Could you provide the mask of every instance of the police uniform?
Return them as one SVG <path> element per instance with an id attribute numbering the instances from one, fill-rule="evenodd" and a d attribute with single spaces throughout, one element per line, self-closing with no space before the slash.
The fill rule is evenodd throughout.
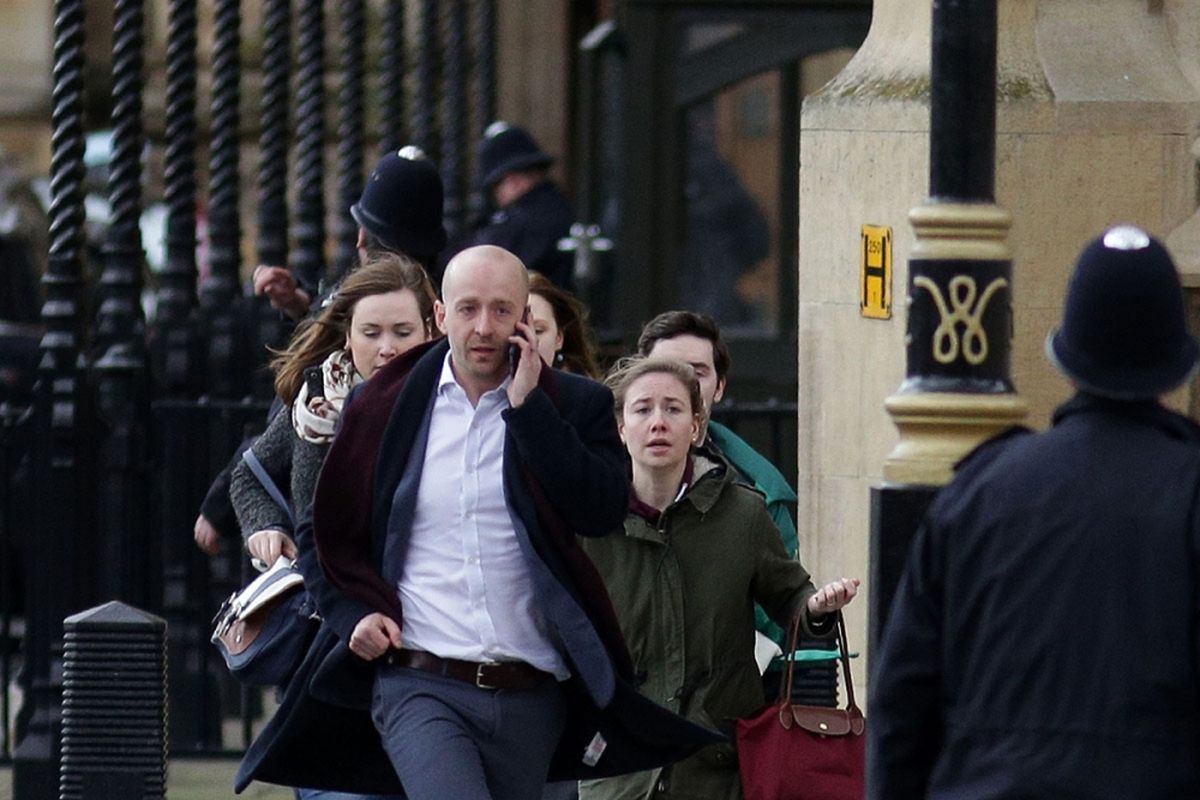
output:
<path id="1" fill-rule="evenodd" d="M 558 249 L 558 241 L 568 236 L 575 217 L 569 201 L 560 189 L 547 179 L 539 183 L 506 207 L 495 212 L 470 238 L 470 245 L 490 244 L 502 247 L 517 255 L 528 268 L 542 273 L 556 285 L 570 291 L 573 283 L 573 255 Z M 508 174 L 519 171 L 546 168 L 554 162 L 553 157 L 545 153 L 525 129 L 498 120 L 489 125 L 479 147 L 479 185 L 488 192 Z"/>
<path id="2" fill-rule="evenodd" d="M 567 198 L 550 180 L 539 184 L 509 206 L 492 214 L 486 224 L 477 230 L 472 241 L 473 245 L 491 244 L 505 248 L 519 257 L 527 268 L 540 272 L 556 285 L 569 291 L 573 282 L 573 254 L 558 249 L 558 242 L 568 235 L 575 216 Z"/>

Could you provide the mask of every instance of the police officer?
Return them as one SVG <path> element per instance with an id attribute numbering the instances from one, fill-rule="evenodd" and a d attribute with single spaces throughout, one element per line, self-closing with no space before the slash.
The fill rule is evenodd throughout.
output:
<path id="1" fill-rule="evenodd" d="M 386 154 L 372 172 L 357 203 L 350 208 L 350 213 L 359 226 L 358 241 L 359 263 L 363 263 L 376 251 L 389 251 L 408 256 L 422 263 L 436 286 L 441 276 L 434 273 L 437 256 L 446 245 L 447 235 L 443 223 L 444 188 L 437 169 L 421 150 L 414 146 L 406 146 L 399 151 Z M 291 271 L 281 266 L 259 265 L 254 272 L 254 290 L 256 295 L 267 295 L 272 306 L 297 319 L 305 315 L 320 288 L 300 286 Z"/>
<path id="2" fill-rule="evenodd" d="M 558 249 L 558 241 L 568 236 L 574 213 L 565 195 L 549 178 L 548 169 L 554 159 L 542 150 L 527 130 L 498 120 L 488 127 L 479 149 L 479 183 L 489 195 L 497 211 L 471 236 L 471 244 L 493 244 L 514 252 L 529 269 L 540 272 L 561 288 L 572 290 L 573 256 Z"/>
<path id="3" fill-rule="evenodd" d="M 1200 719 L 1197 629 L 1200 589 L 1200 426 L 1159 404 L 1158 397 L 1190 379 L 1200 351 L 1186 328 L 1183 296 L 1175 266 L 1163 245 L 1138 228 L 1118 225 L 1084 248 L 1068 288 L 1063 323 L 1047 340 L 1047 357 L 1077 387 L 1076 396 L 1054 413 L 1053 428 L 1040 434 L 1017 430 L 983 445 L 959 465 L 957 478 L 939 494 L 914 542 L 874 666 L 868 751 L 868 798 L 1200 798 Z"/>
<path id="4" fill-rule="evenodd" d="M 349 209 L 359 227 L 357 244 L 359 263 L 365 263 L 376 252 L 390 251 L 411 257 L 420 262 L 437 285 L 441 275 L 435 271 L 438 255 L 446 246 L 447 234 L 443 224 L 444 185 L 435 166 L 417 146 L 408 146 L 383 156 L 371 174 L 358 201 Z M 193 537 L 199 549 L 212 556 L 219 552 L 222 537 L 236 539 L 236 520 L 229 498 L 230 473 L 252 440 L 247 440 L 210 486 L 194 524 Z M 335 289 L 344 275 L 340 275 L 323 293 L 319 286 L 300 286 L 292 272 L 284 266 L 258 265 L 253 274 L 255 295 L 267 295 L 272 307 L 297 321 L 305 316 Z"/>

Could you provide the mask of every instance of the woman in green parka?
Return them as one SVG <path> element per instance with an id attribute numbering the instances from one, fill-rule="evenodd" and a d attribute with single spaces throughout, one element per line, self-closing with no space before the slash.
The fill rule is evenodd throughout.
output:
<path id="1" fill-rule="evenodd" d="M 618 429 L 629 453 L 632 469 L 630 503 L 623 534 L 581 541 L 604 578 L 637 670 L 641 693 L 669 709 L 729 735 L 730 742 L 713 746 L 664 769 L 581 783 L 580 800 L 631 800 L 643 798 L 684 798 L 699 800 L 738 800 L 742 795 L 732 734 L 734 721 L 759 711 L 766 702 L 753 654 L 755 601 L 784 627 L 799 613 L 805 630 L 816 637 L 833 633 L 831 614 L 854 598 L 859 581 L 845 578 L 816 590 L 800 561 L 789 558 L 760 493 L 737 483 L 726 468 L 691 450 L 700 429 L 702 408 L 699 385 L 690 366 L 680 361 L 648 358 L 625 362 L 607 380 L 614 393 Z"/>

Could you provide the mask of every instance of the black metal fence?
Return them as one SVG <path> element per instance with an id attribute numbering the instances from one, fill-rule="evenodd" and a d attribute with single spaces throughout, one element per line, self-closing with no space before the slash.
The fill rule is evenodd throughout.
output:
<path id="1" fill-rule="evenodd" d="M 16 723 L 15 706 L 9 689 L 13 684 L 20 661 L 20 646 L 24 631 L 24 617 L 20 600 L 23 593 L 23 578 L 17 545 L 17 531 L 20 524 L 15 515 L 19 506 L 17 494 L 27 490 L 27 443 L 22 435 L 28 430 L 28 409 L 0 402 L 0 516 L 0 688 L 0 764 L 9 761 L 13 748 L 13 735 Z"/>
<path id="2" fill-rule="evenodd" d="M 159 611 L 169 622 L 170 743 L 174 754 L 237 756 L 247 746 L 264 716 L 264 694 L 233 682 L 208 640 L 209 622 L 224 597 L 248 581 L 248 564 L 237 541 L 225 542 L 220 553 L 209 558 L 192 544 L 192 524 L 209 483 L 244 438 L 260 431 L 269 407 L 261 402 L 201 399 L 162 399 L 152 403 L 152 441 L 148 455 L 152 474 L 149 514 L 157 556 Z M 31 414 L 28 409 L 0 405 L 0 591 L 0 682 L 10 688 L 24 663 L 22 643 L 26 620 L 23 585 L 23 549 L 34 543 L 27 533 L 37 527 L 23 498 L 35 496 L 30 481 Z M 766 455 L 793 481 L 796 404 L 769 401 L 758 403 L 726 403 L 714 415 Z M 0 696 L 0 764 L 12 761 L 19 705 L 8 693 Z"/>
<path id="3" fill-rule="evenodd" d="M 279 344 L 288 333 L 279 316 L 245 293 L 244 207 L 255 207 L 255 263 L 286 265 L 315 284 L 355 256 L 348 200 L 357 197 L 374 154 L 411 142 L 422 146 L 443 167 L 450 226 L 458 226 L 471 203 L 470 154 L 494 107 L 494 0 L 263 0 L 262 28 L 247 48 L 241 0 L 214 0 L 211 37 L 198 26 L 197 0 L 169 0 L 162 124 L 145 125 L 146 48 L 144 0 L 113 0 L 111 98 L 87 97 L 85 53 L 89 29 L 84 0 L 55 0 L 48 264 L 44 275 L 37 385 L 31 409 L 4 408 L 1 436 L 0 517 L 0 760 L 13 762 L 16 798 L 48 797 L 57 794 L 63 617 L 114 598 L 168 619 L 172 748 L 175 752 L 218 752 L 243 746 L 260 698 L 229 683 L 207 640 L 209 620 L 222 597 L 243 581 L 240 547 L 209 558 L 195 548 L 190 534 L 204 488 L 245 434 L 262 424 L 270 385 L 260 368 L 267 344 Z M 85 108 L 110 107 L 111 147 L 106 191 L 109 213 L 101 240 L 89 240 L 85 226 Z M 140 231 L 146 150 L 161 154 L 166 225 L 164 265 L 148 281 Z M 241 195 L 242 173 L 257 172 L 257 197 L 249 204 Z M 242 119 L 242 91 L 258 92 L 258 114 Z M 257 163 L 243 164 L 246 134 L 258 131 Z M 199 221 L 207 224 L 205 259 L 197 259 Z M 200 186 L 198 159 L 207 158 L 207 184 Z M 198 79 L 202 62 L 211 70 L 211 82 Z M 326 129 L 327 117 L 336 118 L 337 139 Z"/>
<path id="4" fill-rule="evenodd" d="M 744 402 L 729 400 L 713 408 L 712 416 L 714 420 L 727 426 L 772 462 L 788 480 L 790 485 L 795 486 L 797 478 L 797 418 L 798 408 L 795 402 L 771 399 L 766 401 Z"/>
<path id="5" fill-rule="evenodd" d="M 209 639 L 213 615 L 227 596 L 250 581 L 249 565 L 238 537 L 223 541 L 219 553 L 208 557 L 193 544 L 193 523 L 212 476 L 219 472 L 244 439 L 258 433 L 265 426 L 268 403 L 200 400 L 162 400 L 154 403 L 154 418 L 160 434 L 156 439 L 155 462 L 159 467 L 155 482 L 163 559 L 162 613 L 172 633 L 168 641 L 168 673 L 170 689 L 169 741 L 173 754 L 232 754 L 241 752 L 250 743 L 252 726 L 262 715 L 262 696 L 233 681 Z"/>

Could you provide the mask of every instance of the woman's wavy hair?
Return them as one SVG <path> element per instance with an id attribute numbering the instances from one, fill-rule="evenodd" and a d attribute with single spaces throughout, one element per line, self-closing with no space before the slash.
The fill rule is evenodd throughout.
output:
<path id="1" fill-rule="evenodd" d="M 433 304 L 436 296 L 429 278 L 422 266 L 414 259 L 395 253 L 378 253 L 368 262 L 348 275 L 316 317 L 310 317 L 300 324 L 286 349 L 276 352 L 269 365 L 275 374 L 274 388 L 281 399 L 289 405 L 295 400 L 304 379 L 304 371 L 311 366 L 319 365 L 333 352 L 344 347 L 354 310 L 358 302 L 366 297 L 410 289 L 416 298 L 427 336 L 433 333 Z"/>
<path id="2" fill-rule="evenodd" d="M 562 363 L 552 365 L 570 372 L 598 379 L 601 373 L 596 361 L 594 342 L 588 321 L 588 310 L 584 304 L 568 292 L 557 286 L 539 272 L 529 271 L 530 293 L 539 295 L 551 305 L 557 327 L 564 337 L 560 352 Z"/>
<path id="3" fill-rule="evenodd" d="M 666 374 L 677 378 L 686 389 L 693 414 L 702 416 L 704 412 L 700 384 L 691 365 L 676 359 L 635 355 L 622 358 L 614 365 L 605 378 L 604 382 L 612 391 L 614 399 L 614 413 L 617 419 L 621 419 L 629 387 L 638 379 L 649 374 Z"/>

